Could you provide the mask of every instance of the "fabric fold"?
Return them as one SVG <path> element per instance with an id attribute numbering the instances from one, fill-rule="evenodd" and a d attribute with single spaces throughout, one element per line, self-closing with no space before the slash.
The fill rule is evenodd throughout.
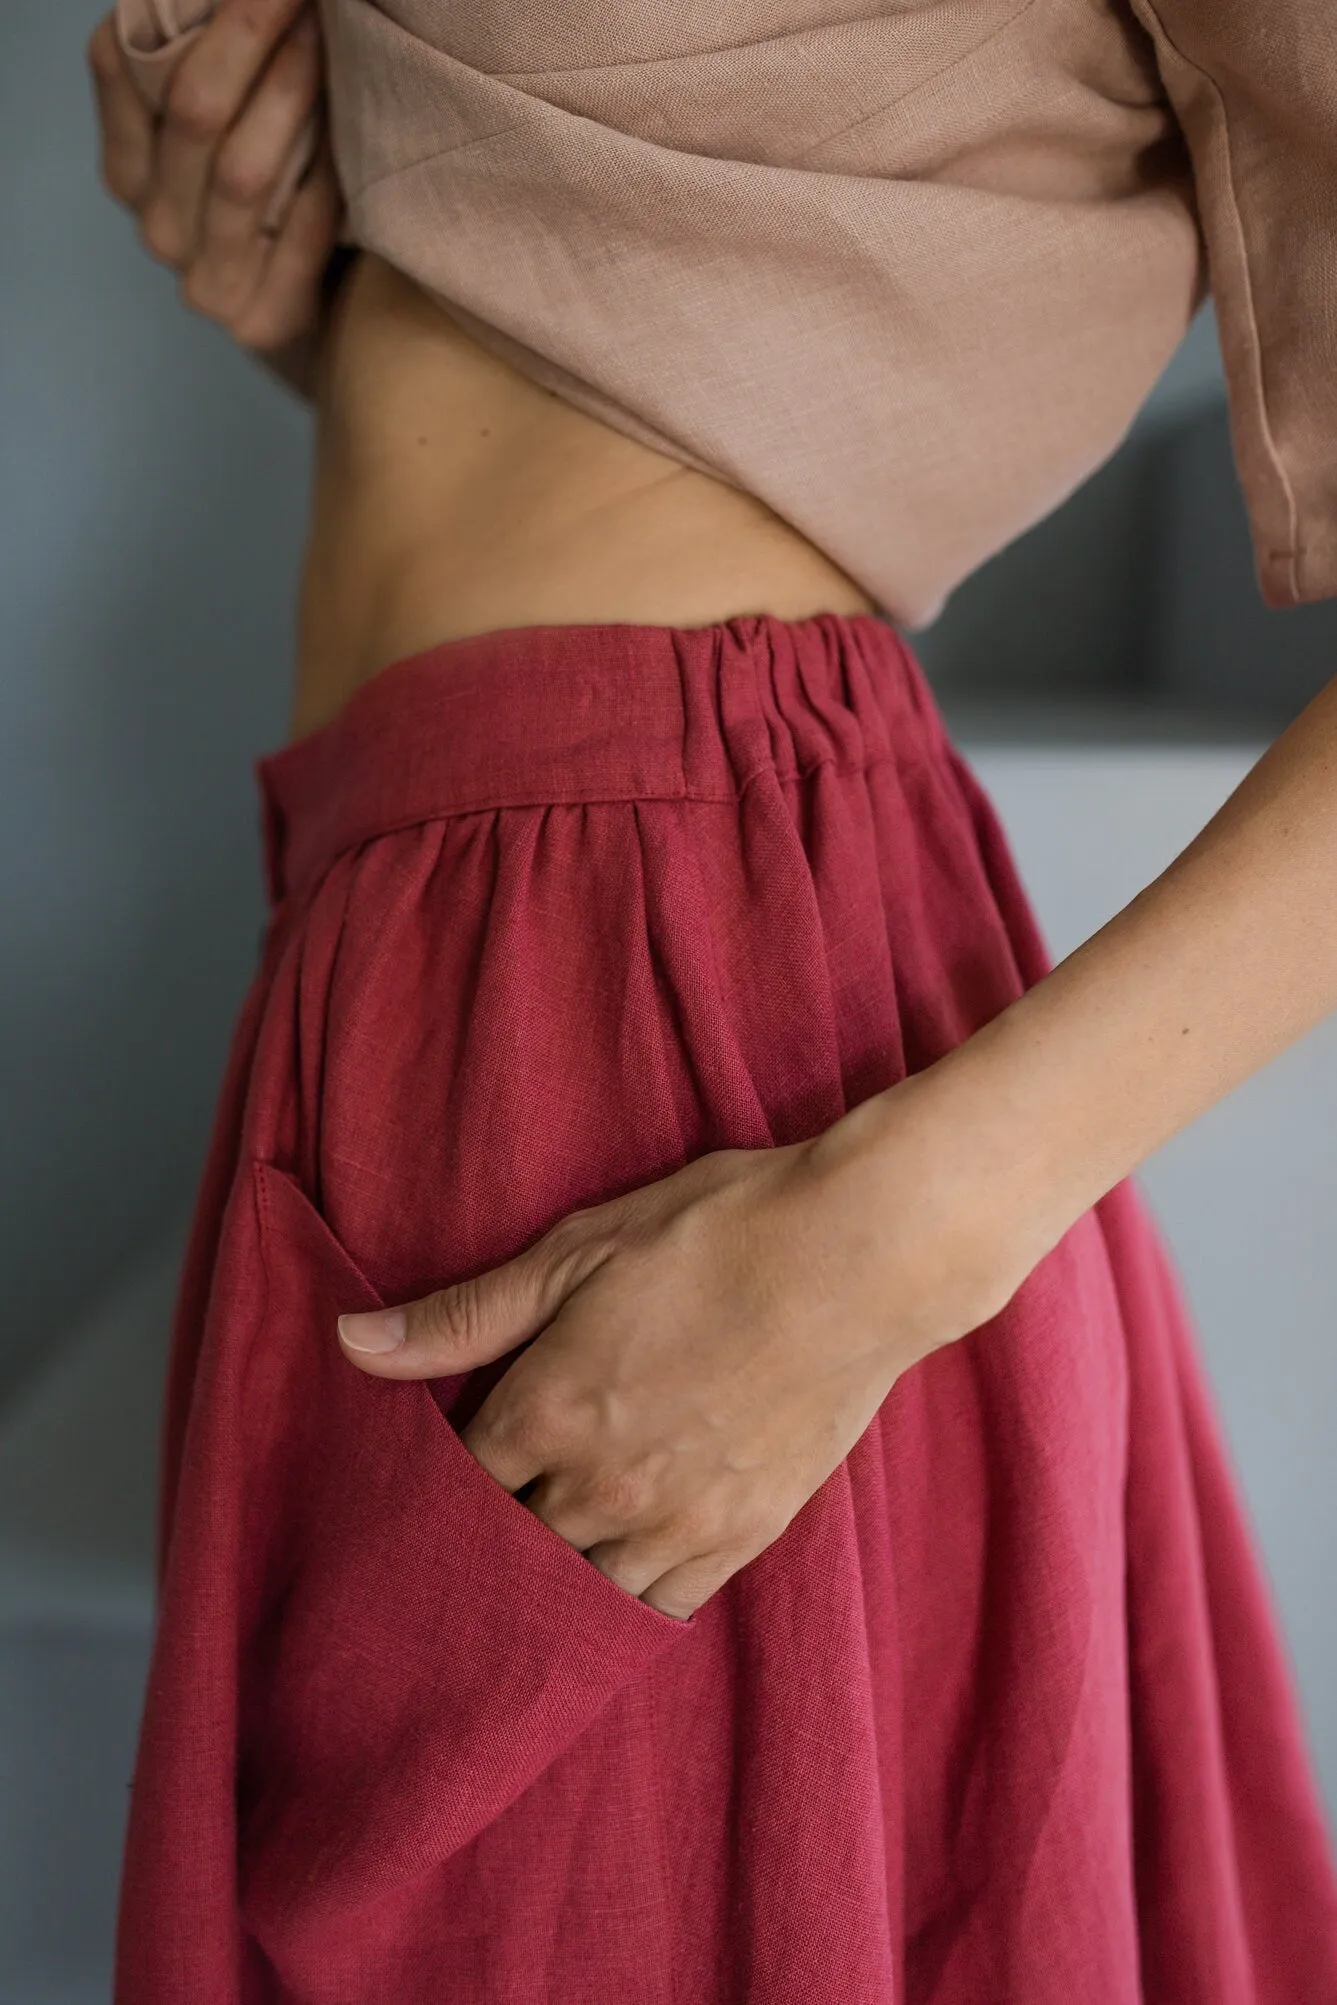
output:
<path id="1" fill-rule="evenodd" d="M 120 1913 L 116 2005 L 440 2005 L 888 2005 L 1132 2005 L 1337 2005 L 1337 1879 L 1283 1647 L 1168 1255 L 1134 1184 L 1120 1184 L 1066 1232 L 999 1315 L 902 1375 L 848 1454 L 775 1539 L 682 1624 L 626 1593 L 485 1471 L 461 1436 L 517 1353 L 451 1380 L 393 1383 L 357 1371 L 336 1344 L 337 1313 L 418 1296 L 506 1261 L 569 1211 L 657 1179 L 709 1149 L 795 1143 L 952 1048 L 1044 975 L 1049 963 L 991 804 L 945 732 L 916 659 L 889 623 L 825 615 L 789 625 L 762 615 L 700 630 L 552 627 L 447 642 L 384 669 L 322 729 L 259 762 L 272 921 L 230 1055 L 177 1308 L 165 1418 L 159 1611 L 134 1778 Z"/>
<path id="2" fill-rule="evenodd" d="M 169 87 L 183 57 L 197 43 L 216 11 L 217 0 L 115 0 L 113 19 L 120 47 L 129 71 L 146 104 L 157 113 L 166 105 Z M 263 214 L 263 227 L 280 231 L 318 146 L 322 114 L 319 108 L 307 117 L 292 143 Z"/>

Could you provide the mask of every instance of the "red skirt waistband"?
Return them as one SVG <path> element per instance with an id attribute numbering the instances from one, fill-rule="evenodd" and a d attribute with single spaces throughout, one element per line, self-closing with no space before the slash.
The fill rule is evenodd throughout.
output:
<path id="1" fill-rule="evenodd" d="M 941 739 L 942 723 L 918 663 L 896 627 L 876 615 L 823 614 L 793 623 L 762 613 L 694 629 L 613 623 L 505 629 L 440 643 L 386 666 L 360 687 L 331 722 L 254 762 L 263 809 L 267 887 L 274 903 L 303 888 L 341 851 L 398 828 L 449 815 L 509 806 L 631 799 L 735 799 L 761 769 L 793 776 L 824 760 L 855 767 Z"/>

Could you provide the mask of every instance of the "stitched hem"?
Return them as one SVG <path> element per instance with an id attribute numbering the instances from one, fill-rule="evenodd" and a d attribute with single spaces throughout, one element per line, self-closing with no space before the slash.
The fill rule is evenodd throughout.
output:
<path id="1" fill-rule="evenodd" d="M 1283 582 L 1287 603 L 1297 604 L 1303 601 L 1300 573 L 1299 511 L 1294 489 L 1271 428 L 1263 364 L 1263 347 L 1253 277 L 1237 188 L 1229 108 L 1223 90 L 1201 64 L 1190 58 L 1165 26 L 1157 0 L 1132 0 L 1133 5 L 1179 63 L 1203 81 L 1217 104 L 1225 163 L 1227 204 L 1241 277 L 1246 328 L 1252 357 L 1252 373 L 1260 437 L 1284 499 L 1288 520 L 1288 540 L 1284 551 L 1260 551 L 1260 570 L 1278 561 L 1285 567 L 1284 579 L 1277 580 L 1275 572 L 1266 574 L 1266 582 Z"/>

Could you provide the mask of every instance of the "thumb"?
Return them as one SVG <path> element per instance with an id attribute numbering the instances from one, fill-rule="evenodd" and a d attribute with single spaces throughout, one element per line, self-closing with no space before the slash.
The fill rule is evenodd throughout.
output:
<path id="1" fill-rule="evenodd" d="M 453 1376 L 500 1357 L 545 1327 L 568 1297 L 607 1256 L 608 1246 L 580 1236 L 574 1215 L 508 1262 L 401 1306 L 338 1317 L 338 1333 L 348 1360 L 375 1374 L 403 1380 Z"/>

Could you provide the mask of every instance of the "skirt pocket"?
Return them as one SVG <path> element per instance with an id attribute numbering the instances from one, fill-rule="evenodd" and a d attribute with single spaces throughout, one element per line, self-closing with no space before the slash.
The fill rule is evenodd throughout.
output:
<path id="1" fill-rule="evenodd" d="M 697 1623 L 672 1619 L 621 1589 L 503 1488 L 466 1448 L 425 1382 L 391 1382 L 363 1374 L 342 1355 L 334 1329 L 337 1313 L 383 1304 L 294 1178 L 267 1162 L 252 1166 L 265 1289 L 243 1391 L 244 1604 L 249 1610 L 240 1669 L 239 1834 L 244 1922 L 280 1972 L 312 1945 L 307 1933 L 403 1890 L 485 1829 L 568 1747 L 623 1684 L 667 1645 L 691 1649 Z"/>

